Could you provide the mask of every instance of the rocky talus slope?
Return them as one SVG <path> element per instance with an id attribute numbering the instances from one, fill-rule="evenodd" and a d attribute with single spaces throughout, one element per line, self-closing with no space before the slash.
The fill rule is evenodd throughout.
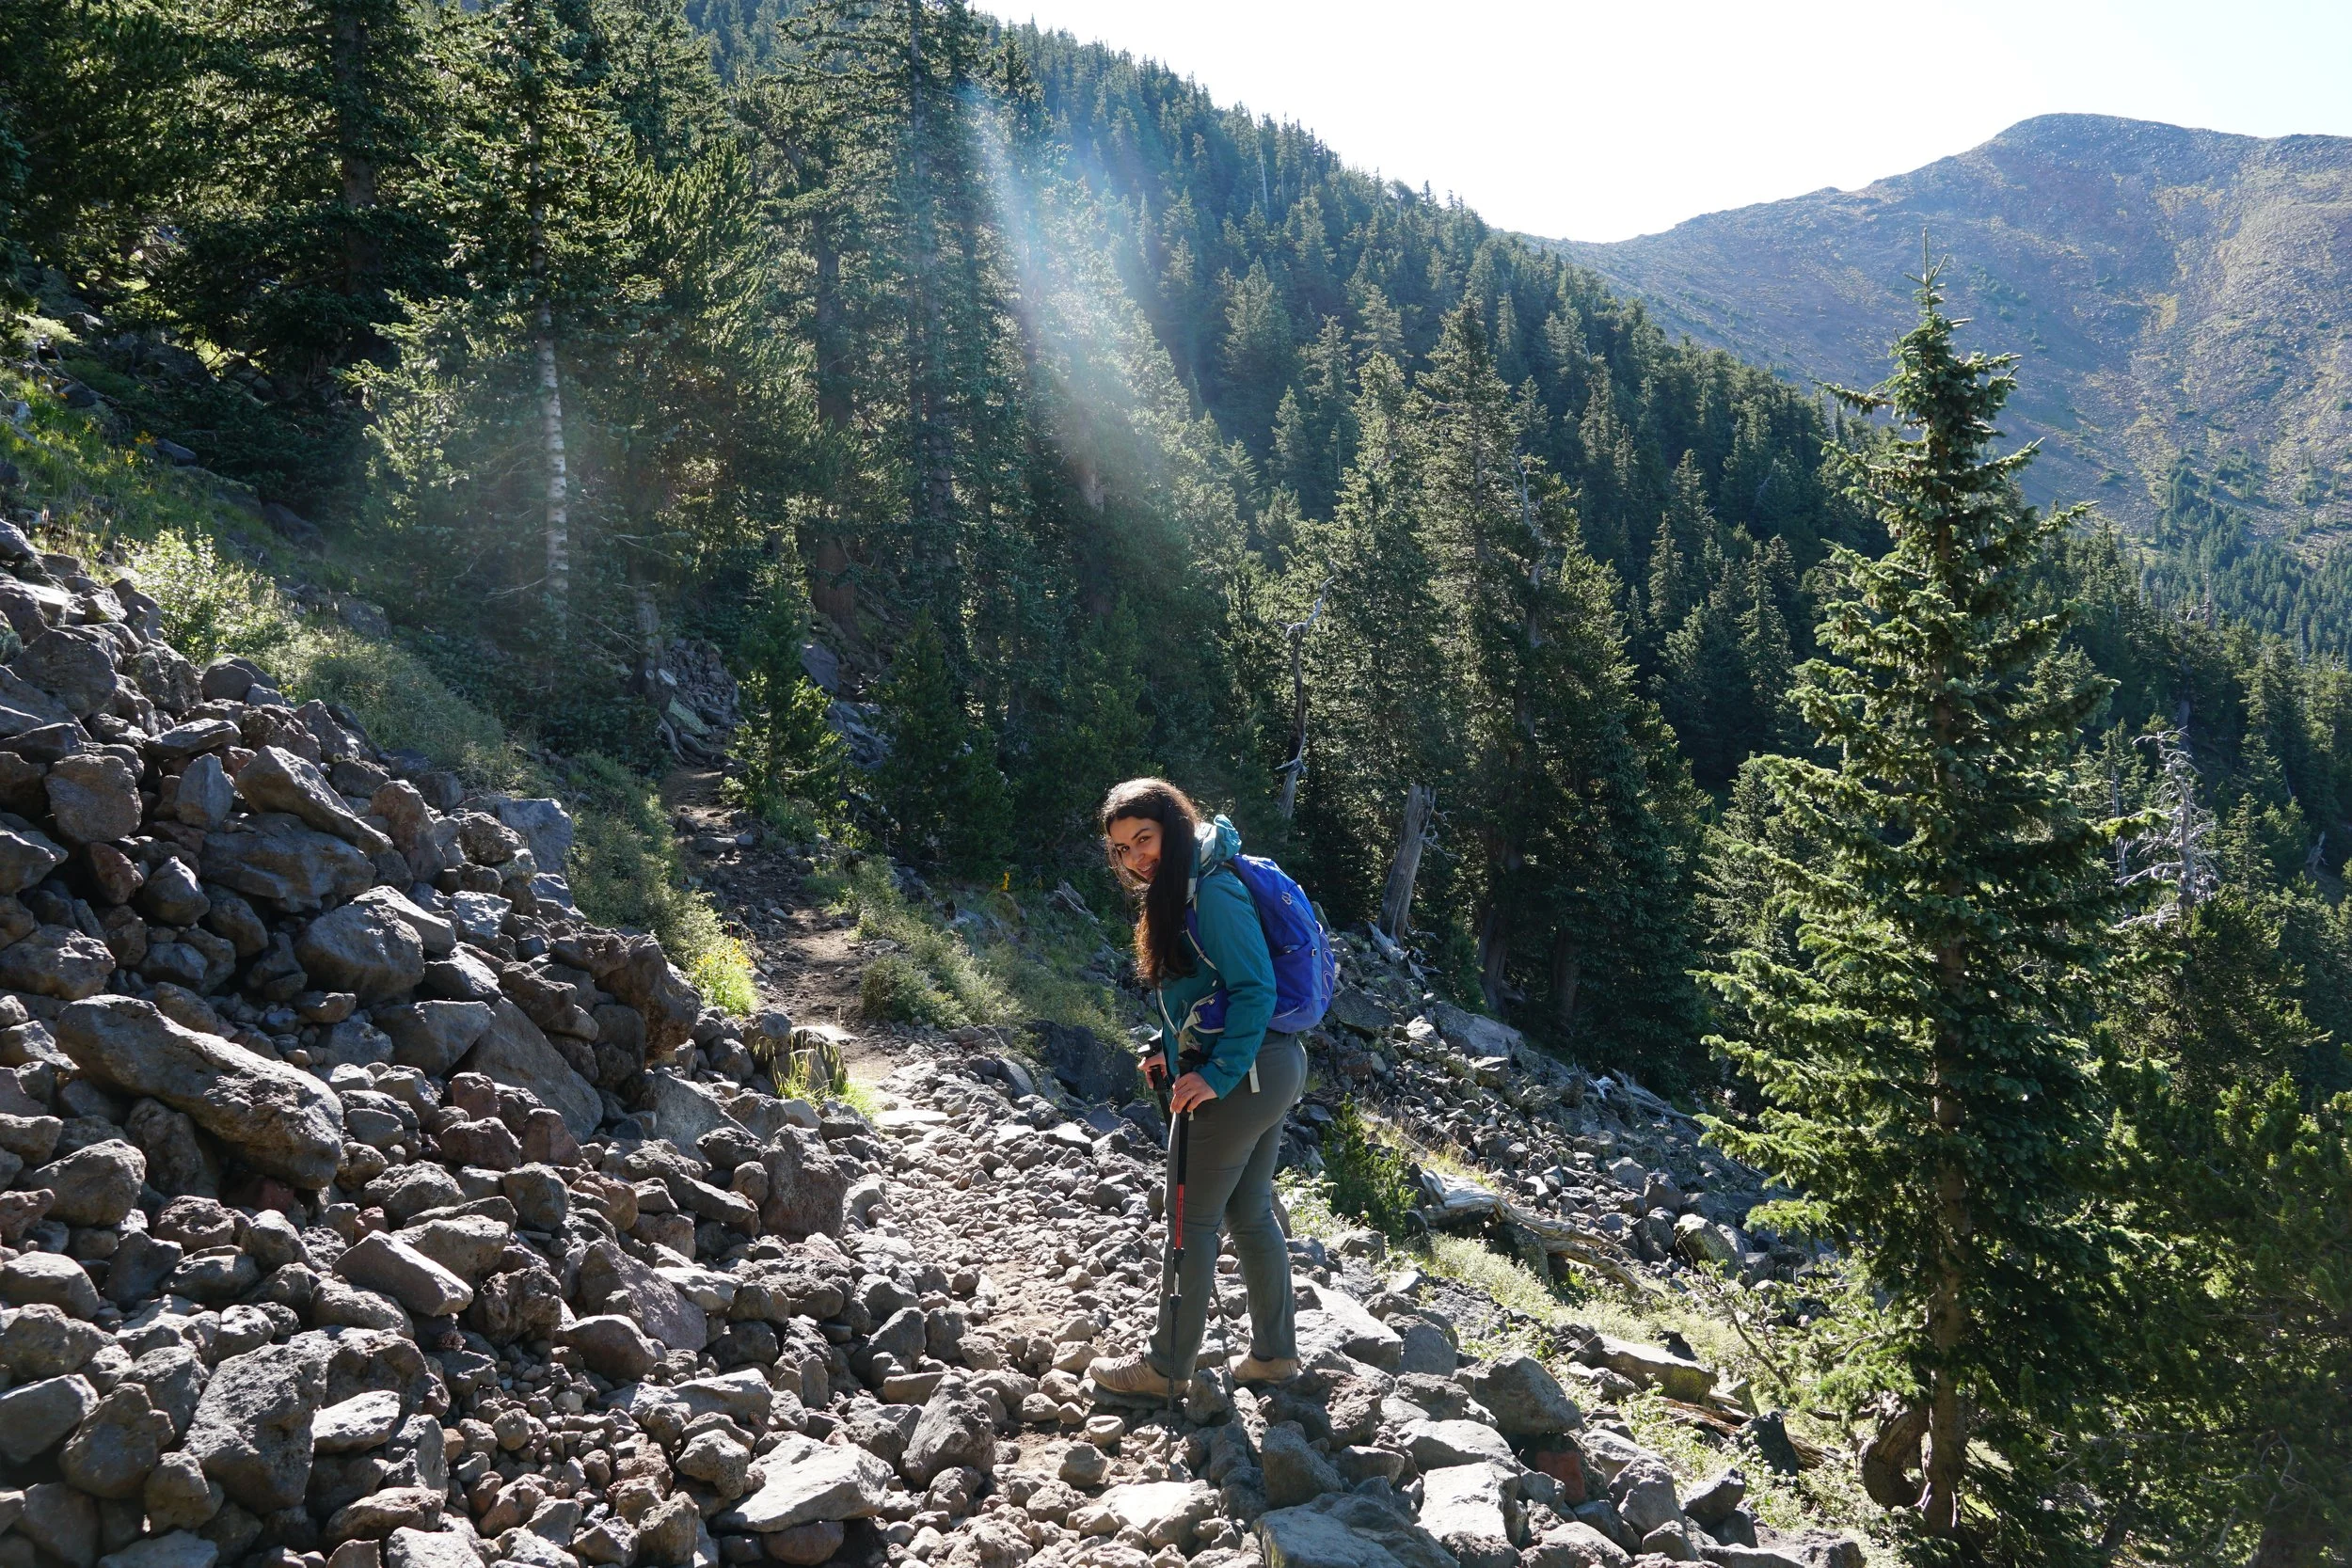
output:
<path id="1" fill-rule="evenodd" d="M 596 929 L 573 910 L 560 873 L 571 829 L 559 804 L 472 793 L 423 756 L 381 752 L 343 712 L 284 700 L 262 669 L 230 658 L 199 670 L 160 640 L 153 602 L 0 529 L 0 1568 L 448 1568 L 778 1563 L 1467 1565 L 1621 1563 L 1633 1555 L 1755 1564 L 1851 1562 L 1851 1543 L 1757 1540 L 1737 1473 L 1678 1478 L 1607 1417 L 1612 1391 L 1650 1381 L 1730 1421 L 1745 1407 L 1694 1362 L 1591 1336 L 1568 1389 L 1529 1354 L 1464 1364 L 1442 1286 L 1383 1263 L 1376 1235 L 1295 1243 L 1308 1366 L 1287 1387 L 1240 1390 L 1212 1369 L 1175 1413 L 1111 1408 L 1084 1379 L 1095 1347 L 1132 1336 L 1157 1289 L 1158 1157 L 1146 1107 L 1113 1110 L 1132 1069 L 1091 1038 L 1046 1037 L 1047 1071 L 980 1035 L 914 1046 L 877 1119 L 752 1088 L 817 1040 L 772 1012 L 748 1027 L 707 1009 L 650 938 Z M 1517 1194 L 1434 1181 L 1431 1216 L 1517 1226 L 1542 1250 L 1657 1272 L 1704 1228 L 1746 1267 L 1778 1264 L 1677 1188 L 1660 1127 L 1564 1074 L 1473 1128 L 1482 1101 L 1440 1092 L 1440 1063 L 1491 1077 L 1498 1037 L 1445 1014 L 1400 1021 L 1355 992 L 1353 1043 L 1326 1042 L 1329 1070 L 1419 1103 L 1436 1124 L 1542 1148 L 1557 1167 Z M 1304 1163 L 1328 1108 L 1310 1102 L 1295 1124 Z"/>

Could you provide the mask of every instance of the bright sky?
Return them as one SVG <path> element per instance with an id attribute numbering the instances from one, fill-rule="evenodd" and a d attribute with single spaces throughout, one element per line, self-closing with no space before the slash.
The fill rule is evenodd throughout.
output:
<path id="1" fill-rule="evenodd" d="M 2352 0 L 1981 0 L 1976 4 L 1829 4 L 1812 0 L 979 0 L 984 8 L 1154 58 L 1201 82 L 1218 100 L 1307 125 L 1351 164 L 1460 197 L 1496 225 L 1547 236 L 1605 241 L 1662 230 L 1694 214 L 1837 186 L 1850 189 L 1970 148 L 2021 119 L 2050 112 L 2105 113 L 2266 136 L 2303 132 L 2352 135 Z"/>

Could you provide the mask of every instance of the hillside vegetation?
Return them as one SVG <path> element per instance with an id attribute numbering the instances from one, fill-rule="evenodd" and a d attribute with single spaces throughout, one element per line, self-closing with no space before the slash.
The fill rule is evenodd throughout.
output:
<path id="1" fill-rule="evenodd" d="M 2273 550 L 2233 575 L 2153 535 L 2026 504 L 2099 491 L 2077 458 L 2028 466 L 2005 414 L 2090 399 L 2047 366 L 1982 356 L 2055 324 L 1954 323 L 1942 288 L 1979 289 L 1967 252 L 1875 332 L 1865 384 L 1899 344 L 1894 380 L 1834 403 L 1676 334 L 1586 269 L 1129 56 L 930 1 L 530 0 L 468 8 L 388 0 L 72 1 L 0 11 L 0 172 L 22 500 L 62 543 L 150 557 L 195 652 L 217 627 L 270 641 L 299 689 L 343 693 L 392 744 L 413 731 L 596 805 L 577 880 L 591 909 L 738 964 L 677 870 L 648 775 L 724 752 L 729 796 L 797 841 L 887 851 L 906 875 L 845 894 L 901 961 L 871 970 L 874 1011 L 952 1030 L 1009 1022 L 1013 984 L 930 927 L 1017 891 L 1118 915 L 1092 816 L 1107 783 L 1147 770 L 1178 778 L 1427 989 L 1405 1007 L 1478 1006 L 1628 1094 L 1666 1094 L 1784 1188 L 1757 1223 L 1828 1249 L 1779 1325 L 1826 1336 L 1841 1410 L 1871 1413 L 1866 1479 L 1919 1560 L 2338 1561 L 2352 1469 L 2352 1341 L 2341 1308 L 2352 1259 L 2352 932 L 2338 898 L 2352 826 L 2352 693 L 2324 579 Z M 2222 451 L 2189 458 L 2155 525 L 2227 554 Z M 1853 260 L 1876 292 L 1917 270 L 1915 231 L 1900 256 Z M 261 573 L 310 582 L 296 616 Z M 1115 954 L 1069 1006 L 1099 1008 Z M 2335 330 L 2314 297 L 2292 331 Z"/>

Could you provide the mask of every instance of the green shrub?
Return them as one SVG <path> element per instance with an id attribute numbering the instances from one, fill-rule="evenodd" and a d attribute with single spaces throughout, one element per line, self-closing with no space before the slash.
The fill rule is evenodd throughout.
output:
<path id="1" fill-rule="evenodd" d="M 739 939 L 722 934 L 695 956 L 686 972 L 691 982 L 700 990 L 707 1005 L 739 1018 L 748 1017 L 757 1006 L 750 954 Z"/>
<path id="2" fill-rule="evenodd" d="M 871 1022 L 905 1022 L 947 1029 L 964 1026 L 975 1022 L 957 998 L 935 983 L 930 971 L 907 955 L 896 953 L 882 956 L 868 962 L 860 980 L 860 1015 Z"/>
<path id="3" fill-rule="evenodd" d="M 1343 1102 L 1333 1122 L 1326 1130 L 1322 1149 L 1330 1207 L 1337 1212 L 1359 1218 L 1393 1238 L 1418 1230 L 1414 1212 L 1421 1197 L 1411 1161 L 1401 1151 L 1383 1144 L 1351 1101 Z"/>

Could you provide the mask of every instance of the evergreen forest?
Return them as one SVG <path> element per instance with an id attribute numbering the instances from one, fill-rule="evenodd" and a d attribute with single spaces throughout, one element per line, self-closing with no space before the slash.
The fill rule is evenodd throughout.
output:
<path id="1" fill-rule="evenodd" d="M 0 0 L 0 268 L 21 314 L 87 300 L 111 328 L 75 371 L 126 421 L 294 515 L 434 673 L 546 751 L 659 774 L 691 737 L 645 690 L 660 647 L 708 642 L 740 687 L 734 786 L 780 828 L 876 846 L 935 884 L 1076 890 L 1114 911 L 1093 816 L 1109 784 L 1141 772 L 1174 778 L 1298 876 L 1332 922 L 1417 951 L 1435 991 L 1710 1118 L 1724 1148 L 1786 1184 L 1775 1224 L 1841 1249 L 1838 1376 L 1910 1413 L 1906 1550 L 1921 1561 L 2340 1563 L 2352 1531 L 2352 689 L 2332 591 L 2269 578 L 2191 602 L 2231 548 L 2227 496 L 2184 472 L 2156 539 L 2021 501 L 1998 335 L 1947 317 L 1931 256 L 1881 388 L 1804 388 L 1665 332 L 1585 270 L 1144 60 L 931 0 Z"/>

